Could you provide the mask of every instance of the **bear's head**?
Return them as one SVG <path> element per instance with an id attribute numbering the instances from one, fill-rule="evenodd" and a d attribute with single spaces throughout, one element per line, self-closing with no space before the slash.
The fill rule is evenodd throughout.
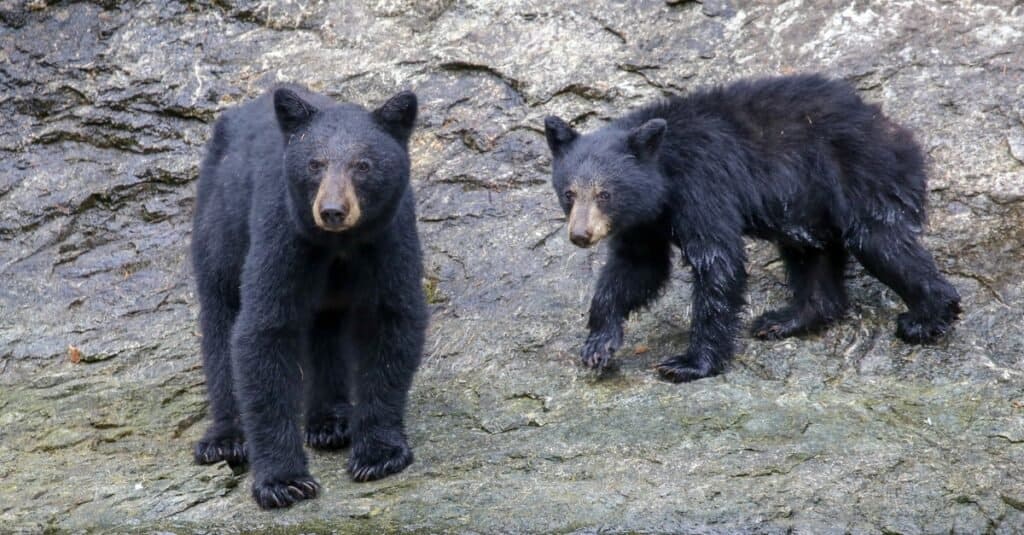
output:
<path id="1" fill-rule="evenodd" d="M 586 135 L 581 135 L 559 117 L 550 116 L 545 119 L 546 137 L 553 156 L 553 173 L 552 182 L 560 203 L 567 216 L 570 241 L 579 247 L 589 247 L 615 232 L 655 220 L 661 215 L 667 183 L 658 164 L 658 152 L 666 130 L 666 120 L 653 119 L 635 128 L 626 130 L 613 125 Z"/>
<path id="2" fill-rule="evenodd" d="M 290 88 L 278 88 L 273 95 L 275 114 L 285 140 L 284 168 L 289 191 L 291 213 L 305 231 L 339 233 L 379 227 L 389 222 L 409 184 L 410 165 L 407 146 L 417 114 L 417 99 L 413 93 L 406 91 L 397 94 L 372 112 L 353 104 L 334 104 L 320 107 Z"/>

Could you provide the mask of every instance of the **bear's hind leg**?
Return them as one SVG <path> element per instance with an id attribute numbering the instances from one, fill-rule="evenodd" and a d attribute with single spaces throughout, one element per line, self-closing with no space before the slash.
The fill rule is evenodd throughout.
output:
<path id="1" fill-rule="evenodd" d="M 909 343 L 927 343 L 936 341 L 948 332 L 960 313 L 960 298 L 958 292 L 939 272 L 930 253 L 921 246 L 915 233 L 908 226 L 875 221 L 858 225 L 848 239 L 850 249 L 867 271 L 898 293 L 910 310 L 897 316 L 897 337 Z"/>
<path id="2" fill-rule="evenodd" d="M 840 245 L 836 244 L 823 250 L 802 249 L 781 245 L 779 249 L 786 267 L 788 282 L 793 295 L 789 304 L 783 308 L 767 312 L 754 320 L 751 327 L 752 336 L 763 340 L 780 339 L 816 331 L 839 319 L 845 312 L 847 305 L 844 276 L 848 255 Z"/>
<path id="3" fill-rule="evenodd" d="M 310 340 L 310 354 L 306 393 L 306 443 L 311 447 L 324 450 L 334 450 L 346 447 L 350 442 L 349 425 L 352 409 L 348 394 L 348 368 L 342 348 L 345 331 L 344 314 L 332 311 L 319 314 L 315 321 Z"/>
<path id="4" fill-rule="evenodd" d="M 198 464 L 211 464 L 226 460 L 231 467 L 243 466 L 246 462 L 244 439 L 234 392 L 232 367 L 230 355 L 230 338 L 232 326 L 238 313 L 237 304 L 231 305 L 231 295 L 214 288 L 204 288 L 201 283 L 199 290 L 200 306 L 201 349 L 212 422 L 193 450 L 194 461 Z M 237 303 L 237 295 L 233 300 Z"/>

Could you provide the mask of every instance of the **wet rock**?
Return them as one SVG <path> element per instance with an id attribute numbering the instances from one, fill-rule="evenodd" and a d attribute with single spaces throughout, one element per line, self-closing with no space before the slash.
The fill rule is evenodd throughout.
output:
<path id="1" fill-rule="evenodd" d="M 537 0 L 316 3 L 235 1 L 59 2 L 0 0 L 0 364 L 0 525 L 12 530 L 369 532 L 382 530 L 504 532 L 1012 532 L 1024 523 L 1019 467 L 1024 463 L 1024 303 L 1020 267 L 1024 261 L 1024 107 L 1024 7 L 1010 0 L 843 3 L 809 0 L 771 5 L 724 1 L 550 2 Z M 660 382 L 650 368 L 688 342 L 689 275 L 680 268 L 661 302 L 630 321 L 617 372 L 599 378 L 576 367 L 589 296 L 605 252 L 573 248 L 565 238 L 563 217 L 547 184 L 550 161 L 542 133 L 543 116 L 556 112 L 586 130 L 644 101 L 736 77 L 817 70 L 852 81 L 864 96 L 916 131 L 930 158 L 931 222 L 924 239 L 964 298 L 965 315 L 951 338 L 935 346 L 907 347 L 892 335 L 900 299 L 854 265 L 848 273 L 852 310 L 838 326 L 818 335 L 764 344 L 745 337 L 729 374 L 685 386 Z M 423 108 L 411 151 L 433 316 L 428 353 L 412 394 L 408 428 L 418 461 L 402 474 L 374 483 L 353 484 L 343 471 L 347 453 L 312 453 L 312 468 L 324 485 L 323 497 L 285 512 L 260 513 L 250 501 L 248 478 L 224 465 L 192 466 L 189 449 L 202 432 L 206 408 L 186 247 L 199 159 L 216 113 L 257 94 L 276 81 L 301 81 L 341 99 L 373 105 L 403 86 L 418 91 Z M 785 302 L 782 266 L 771 246 L 750 241 L 750 317 Z"/>

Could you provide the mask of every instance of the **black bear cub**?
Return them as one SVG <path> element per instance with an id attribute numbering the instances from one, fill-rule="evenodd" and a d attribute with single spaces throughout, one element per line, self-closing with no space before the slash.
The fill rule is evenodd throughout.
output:
<path id="1" fill-rule="evenodd" d="M 422 285 L 422 257 L 416 226 L 407 147 L 417 113 L 417 99 L 412 92 L 399 93 L 373 112 L 288 85 L 223 114 L 217 121 L 200 170 L 191 249 L 200 305 L 201 344 L 212 422 L 193 452 L 198 463 L 250 464 L 254 473 L 253 496 L 262 508 L 284 507 L 316 496 L 320 487 L 308 470 L 299 418 L 304 415 L 305 442 L 314 448 L 337 449 L 352 444 L 348 470 L 355 481 L 374 480 L 402 470 L 414 460 L 402 426 L 407 395 L 420 360 L 428 317 Z"/>
<path id="2" fill-rule="evenodd" d="M 946 334 L 959 313 L 959 297 L 917 239 L 925 222 L 926 178 L 922 153 L 909 131 L 886 118 L 878 106 L 865 104 L 849 84 L 812 75 L 743 81 L 657 102 L 633 112 L 588 135 L 580 135 L 563 120 L 549 116 L 545 122 L 546 137 L 553 155 L 553 186 L 567 215 L 570 241 L 586 248 L 609 236 L 611 249 L 590 306 L 589 335 L 580 355 L 585 366 L 602 369 L 622 344 L 624 318 L 656 298 L 670 274 L 670 245 L 677 245 L 693 270 L 691 337 L 688 350 L 659 364 L 659 374 L 672 381 L 689 381 L 721 373 L 734 352 L 746 280 L 743 235 L 770 240 L 778 246 L 793 294 L 790 304 L 754 320 L 751 333 L 761 339 L 777 339 L 817 330 L 842 317 L 847 305 L 843 273 L 851 253 L 869 272 L 899 294 L 910 310 L 898 316 L 896 335 L 911 344 L 931 342 Z"/>

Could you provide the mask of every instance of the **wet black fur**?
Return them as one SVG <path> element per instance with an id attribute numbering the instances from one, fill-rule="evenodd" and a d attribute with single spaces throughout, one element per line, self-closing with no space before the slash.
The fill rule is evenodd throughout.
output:
<path id="1" fill-rule="evenodd" d="M 910 310 L 898 317 L 896 335 L 910 343 L 931 342 L 947 333 L 959 312 L 959 295 L 941 274 L 918 238 L 925 222 L 926 178 L 922 152 L 909 131 L 887 119 L 876 105 L 866 105 L 847 83 L 809 75 L 743 81 L 664 100 L 633 112 L 584 137 L 555 116 L 546 120 L 546 134 L 554 156 L 553 185 L 567 214 L 571 205 L 563 193 L 574 182 L 600 181 L 611 196 L 601 207 L 612 221 L 609 260 L 601 273 L 590 309 L 589 336 L 581 353 L 585 365 L 601 369 L 622 344 L 622 324 L 628 314 L 654 301 L 670 274 L 670 244 L 678 245 L 693 271 L 691 343 L 686 353 L 667 358 L 658 369 L 669 380 L 688 381 L 721 373 L 734 353 L 746 280 L 743 234 L 776 242 L 786 267 L 793 296 L 789 305 L 755 319 L 751 329 L 758 338 L 781 338 L 819 329 L 841 317 L 848 306 L 843 279 L 849 253 L 859 260 L 866 270 L 898 293 Z"/>
<path id="2" fill-rule="evenodd" d="M 254 474 L 253 496 L 262 508 L 279 507 L 316 496 L 319 487 L 308 471 L 299 419 L 304 413 L 305 441 L 312 447 L 331 449 L 352 445 L 348 469 L 358 482 L 379 478 L 404 469 L 413 459 L 402 425 L 407 393 L 421 356 L 427 317 L 421 282 L 422 261 L 409 178 L 408 142 L 418 107 L 413 93 L 400 93 L 372 113 L 293 86 L 270 92 L 248 104 L 226 111 L 218 120 L 201 166 L 193 230 L 192 255 L 200 305 L 201 341 L 212 423 L 194 451 L 196 462 L 250 463 Z M 313 158 L 345 166 L 356 160 L 368 160 L 370 169 L 353 180 L 363 213 L 359 225 L 343 233 L 329 233 L 314 226 L 311 207 L 319 181 Z"/>

